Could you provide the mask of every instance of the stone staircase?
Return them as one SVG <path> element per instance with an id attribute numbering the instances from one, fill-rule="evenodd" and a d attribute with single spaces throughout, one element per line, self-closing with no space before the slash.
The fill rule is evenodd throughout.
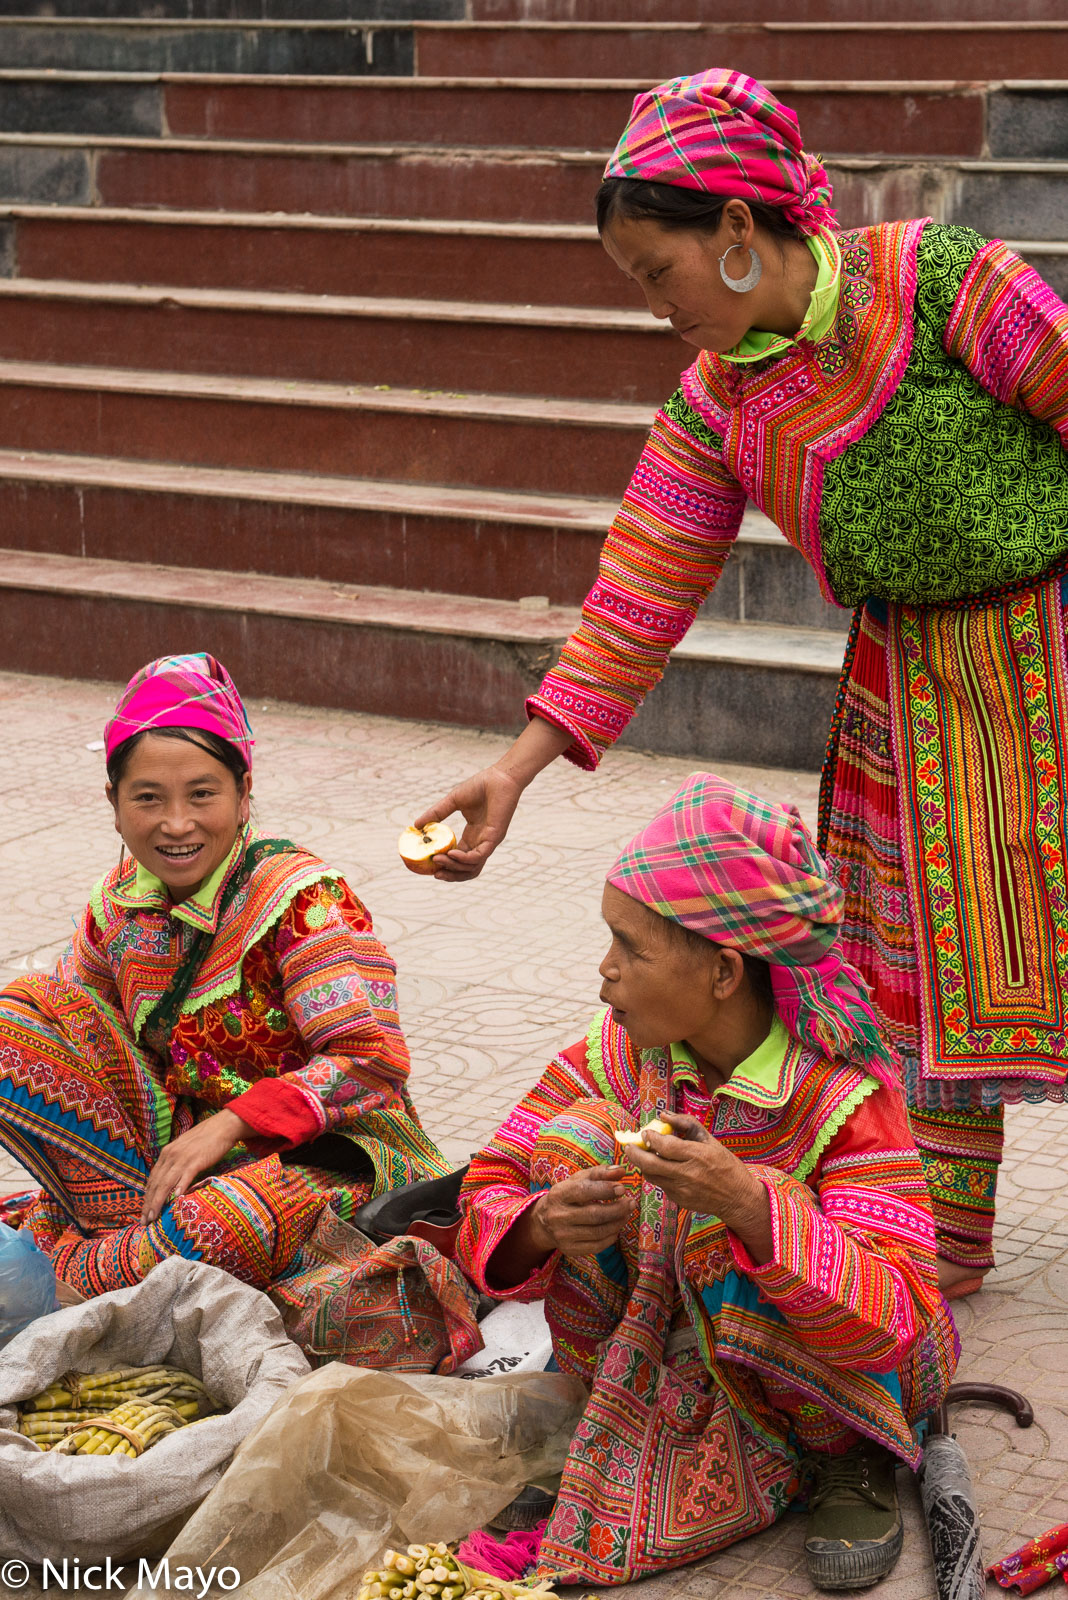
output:
<path id="1" fill-rule="evenodd" d="M 1010 239 L 1063 294 L 1068 285 L 1068 25 L 1055 0 L 761 0 L 761 24 L 744 20 L 742 0 L 314 0 L 314 22 L 297 0 L 121 0 L 94 8 L 71 0 L 16 6 L 0 3 L 0 667 L 118 679 L 161 650 L 212 648 L 251 693 L 506 729 L 571 627 L 656 404 L 672 390 L 689 351 L 645 313 L 601 250 L 590 222 L 592 192 L 639 85 L 726 62 L 765 79 L 800 115 L 808 143 L 826 154 L 844 224 L 925 213 Z M 627 737 L 649 749 L 778 765 L 817 766 L 849 617 L 823 604 L 801 559 L 754 510 L 720 585 Z"/>

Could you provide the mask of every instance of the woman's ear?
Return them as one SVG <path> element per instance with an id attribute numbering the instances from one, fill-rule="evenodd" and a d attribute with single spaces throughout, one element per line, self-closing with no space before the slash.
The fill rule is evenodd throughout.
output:
<path id="1" fill-rule="evenodd" d="M 729 199 L 724 208 L 723 219 L 729 230 L 731 242 L 748 249 L 752 240 L 754 229 L 754 223 L 751 211 L 744 201 L 737 199 Z"/>
<path id="2" fill-rule="evenodd" d="M 250 773 L 246 771 L 242 778 L 239 801 L 239 814 L 242 824 L 246 824 L 249 820 L 250 815 L 252 782 Z"/>
<path id="3" fill-rule="evenodd" d="M 720 1001 L 726 1000 L 736 993 L 742 984 L 745 974 L 743 958 L 741 952 L 731 946 L 719 946 L 715 948 L 712 976 L 712 992 L 715 998 Z"/>
<path id="4" fill-rule="evenodd" d="M 109 780 L 105 786 L 105 795 L 113 810 L 115 831 L 121 833 L 121 829 L 118 816 L 117 797 L 116 789 Z"/>

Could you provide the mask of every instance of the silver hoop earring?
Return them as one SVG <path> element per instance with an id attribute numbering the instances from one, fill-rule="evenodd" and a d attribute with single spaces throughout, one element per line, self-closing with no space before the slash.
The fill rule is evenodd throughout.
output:
<path id="1" fill-rule="evenodd" d="M 728 288 L 737 293 L 747 293 L 757 286 L 762 276 L 762 261 L 755 249 L 749 247 L 750 267 L 745 276 L 737 280 L 732 279 L 727 273 L 725 267 L 726 258 L 732 250 L 744 248 L 740 243 L 734 243 L 718 258 L 721 278 Z"/>

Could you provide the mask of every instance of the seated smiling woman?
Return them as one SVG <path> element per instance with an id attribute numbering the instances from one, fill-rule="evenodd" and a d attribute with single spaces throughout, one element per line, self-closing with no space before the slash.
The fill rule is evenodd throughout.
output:
<path id="1" fill-rule="evenodd" d="M 456 1259 L 483 1290 L 500 1298 L 545 1299 L 556 1363 L 591 1389 L 539 1552 L 539 1573 L 568 1582 L 619 1583 L 700 1558 L 770 1525 L 807 1489 L 811 1511 L 805 1546 L 812 1580 L 829 1590 L 865 1587 L 891 1570 L 903 1543 L 894 1482 L 895 1458 L 915 1467 L 921 1458 L 912 1425 L 944 1396 L 958 1353 L 951 1317 L 937 1286 L 932 1210 L 895 1075 L 859 978 L 836 954 L 842 901 L 797 814 L 705 774 L 694 776 L 626 849 L 609 872 L 602 905 L 612 942 L 600 970 L 607 1009 L 596 1016 L 584 1041 L 560 1054 L 468 1170 Z M 673 1131 L 645 1134 L 648 1150 L 627 1146 L 619 1163 L 614 1129 L 634 1130 L 658 1118 Z"/>
<path id="2" fill-rule="evenodd" d="M 249 827 L 252 737 L 242 701 L 224 668 L 207 654 L 157 659 L 133 677 L 106 731 L 107 792 L 127 856 L 98 883 L 55 972 L 15 980 L 0 994 L 0 1142 L 44 1187 L 17 1214 L 65 1282 L 86 1296 L 136 1283 L 160 1260 L 174 1254 L 215 1264 L 256 1287 L 307 1293 L 315 1264 L 302 1253 L 325 1212 L 344 1220 L 372 1194 L 449 1170 L 420 1125 L 406 1089 L 408 1054 L 397 1013 L 394 963 L 374 933 L 370 916 L 339 874 L 286 840 L 260 837 Z M 357 1360 L 342 1325 L 328 1330 L 331 1354 Z"/>

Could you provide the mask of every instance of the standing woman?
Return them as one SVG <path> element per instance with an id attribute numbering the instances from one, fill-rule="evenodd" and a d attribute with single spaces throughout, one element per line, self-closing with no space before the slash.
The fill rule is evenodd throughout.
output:
<path id="1" fill-rule="evenodd" d="M 820 845 L 846 896 L 843 955 L 866 976 L 887 1035 L 902 1059 L 912 1124 L 932 1192 L 944 1289 L 967 1293 L 993 1264 L 994 1199 L 1005 1102 L 1063 1100 L 1068 1069 L 1068 674 L 1062 585 L 1068 562 L 1068 310 L 1028 265 L 969 229 L 915 220 L 836 231 L 825 170 L 802 149 L 796 117 L 759 84 L 740 74 L 715 69 L 639 94 L 596 201 L 606 252 L 698 354 L 658 416 L 606 543 L 580 625 L 527 707 L 531 723 L 500 762 L 456 787 L 423 821 L 462 811 L 468 823 L 458 848 L 438 859 L 439 878 L 474 877 L 505 833 L 524 787 L 559 754 L 590 770 L 625 727 L 722 571 L 750 496 L 810 562 L 826 599 L 855 610 L 821 790 Z"/>

